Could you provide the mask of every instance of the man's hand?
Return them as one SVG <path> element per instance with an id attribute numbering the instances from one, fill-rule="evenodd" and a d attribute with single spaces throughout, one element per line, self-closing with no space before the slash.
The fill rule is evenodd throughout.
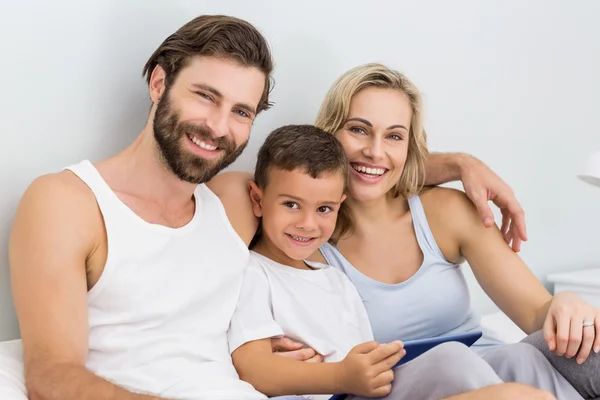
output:
<path id="1" fill-rule="evenodd" d="M 288 338 L 284 337 L 280 338 L 271 339 L 271 343 L 272 351 L 280 356 L 301 361 L 312 362 L 322 362 L 324 358 L 313 349 L 308 347 L 304 347 L 303 343 L 296 342 Z"/>
<path id="2" fill-rule="evenodd" d="M 505 240 L 516 252 L 520 251 L 522 241 L 527 241 L 526 227 L 524 211 L 517 200 L 512 190 L 502 179 L 483 163 L 474 157 L 468 156 L 460 163 L 461 179 L 466 194 L 475 205 L 485 226 L 490 227 L 494 225 L 494 217 L 487 201 L 491 201 L 501 210 L 502 216 L 501 232 Z"/>

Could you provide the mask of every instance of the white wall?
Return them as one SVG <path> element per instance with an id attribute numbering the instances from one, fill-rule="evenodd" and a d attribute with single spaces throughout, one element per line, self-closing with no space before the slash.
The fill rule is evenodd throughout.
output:
<path id="1" fill-rule="evenodd" d="M 539 0 L 519 1 L 438 0 L 370 1 L 347 0 L 259 1 L 91 0 L 83 2 L 74 0 L 0 2 L 0 66 L 2 155 L 0 164 L 0 339 L 16 338 L 18 331 L 11 301 L 6 244 L 19 195 L 36 175 L 56 170 L 85 157 L 95 161 L 121 149 L 136 136 L 146 120 L 148 105 L 146 90 L 140 75 L 144 62 L 159 43 L 182 24 L 200 13 L 223 13 L 243 17 L 260 27 L 272 43 L 277 64 L 274 98 L 277 106 L 257 120 L 249 149 L 235 166 L 251 169 L 258 144 L 270 130 L 284 123 L 311 122 L 328 85 L 343 71 L 361 62 L 380 61 L 406 72 L 423 90 L 427 100 L 427 126 L 433 151 L 465 151 L 480 157 L 512 185 L 526 211 L 530 238 L 521 255 L 540 278 L 553 271 L 600 265 L 600 249 L 596 227 L 600 222 L 600 191 L 579 182 L 575 177 L 584 157 L 600 147 L 599 79 L 600 63 L 600 3 L 596 0 Z M 484 295 L 476 290 L 473 303 L 480 313 L 494 309 Z"/>

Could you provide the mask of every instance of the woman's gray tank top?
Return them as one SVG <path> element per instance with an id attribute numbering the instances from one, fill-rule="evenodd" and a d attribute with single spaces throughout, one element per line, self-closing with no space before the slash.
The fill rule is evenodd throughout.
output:
<path id="1" fill-rule="evenodd" d="M 478 319 L 471 308 L 469 290 L 460 265 L 448 262 L 444 257 L 434 238 L 426 218 L 419 196 L 412 196 L 408 202 L 418 243 L 423 255 L 423 263 L 416 273 L 406 281 L 396 284 L 387 284 L 376 281 L 364 275 L 350 264 L 333 244 L 327 243 L 319 248 L 327 263 L 342 270 L 356 286 L 368 313 L 376 342 L 384 343 L 396 340 L 407 340 L 440 336 L 477 330 L 483 330 Z M 484 336 L 475 345 L 482 346 L 502 343 L 490 333 L 484 331 Z"/>

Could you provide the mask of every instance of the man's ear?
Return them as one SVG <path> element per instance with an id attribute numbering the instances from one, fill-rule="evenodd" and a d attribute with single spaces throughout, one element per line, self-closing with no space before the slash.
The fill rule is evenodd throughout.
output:
<path id="1" fill-rule="evenodd" d="M 149 88 L 150 96 L 153 102 L 153 103 L 157 104 L 160 100 L 164 93 L 166 88 L 166 73 L 164 69 L 160 65 L 156 65 L 156 66 L 152 72 L 149 83 Z"/>
<path id="2" fill-rule="evenodd" d="M 257 186 L 255 182 L 251 180 L 249 183 L 250 197 L 252 204 L 252 209 L 255 217 L 260 218 L 262 217 L 262 207 L 261 203 L 263 194 L 261 189 Z"/>

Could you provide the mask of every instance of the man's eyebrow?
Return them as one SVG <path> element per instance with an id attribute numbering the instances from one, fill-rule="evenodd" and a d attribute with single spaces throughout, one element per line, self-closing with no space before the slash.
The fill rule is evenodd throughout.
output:
<path id="1" fill-rule="evenodd" d="M 217 98 L 222 99 L 223 97 L 222 93 L 213 87 L 205 84 L 195 83 L 191 85 L 196 89 L 203 90 L 208 92 L 212 94 Z M 251 114 L 256 114 L 256 108 L 244 103 L 238 103 L 234 106 L 244 110 Z"/>
<path id="2" fill-rule="evenodd" d="M 209 92 L 217 97 L 222 98 L 223 96 L 218 90 L 211 86 L 205 84 L 195 83 L 191 85 L 196 89 L 204 90 Z"/>

